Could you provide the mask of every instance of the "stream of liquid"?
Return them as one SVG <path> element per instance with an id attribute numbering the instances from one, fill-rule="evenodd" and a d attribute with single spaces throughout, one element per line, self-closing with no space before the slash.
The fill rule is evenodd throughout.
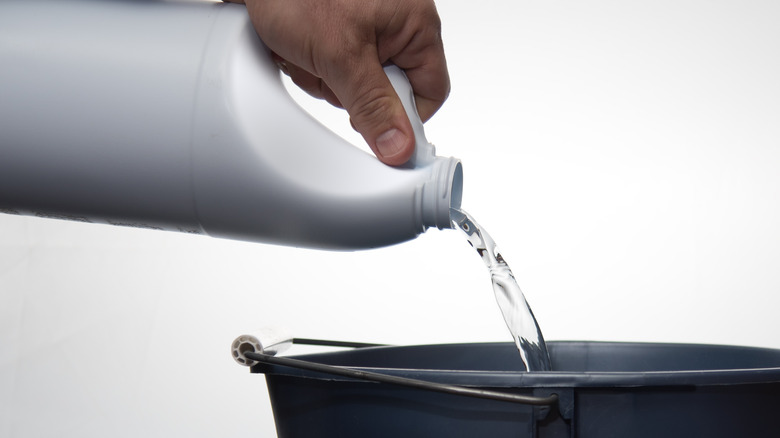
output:
<path id="1" fill-rule="evenodd" d="M 542 333 L 532 312 L 511 270 L 499 252 L 495 243 L 491 237 L 467 212 L 457 209 L 451 209 L 451 218 L 453 227 L 463 232 L 469 242 L 476 250 L 489 270 L 495 297 L 527 371 L 547 371 L 551 370 L 549 355 Z"/>

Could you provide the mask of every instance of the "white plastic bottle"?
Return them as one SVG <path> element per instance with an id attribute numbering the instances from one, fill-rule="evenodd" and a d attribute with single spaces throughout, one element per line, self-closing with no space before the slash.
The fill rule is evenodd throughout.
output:
<path id="1" fill-rule="evenodd" d="M 0 3 L 0 212 L 160 229 L 295 246 L 338 249 L 372 248 L 411 239 L 429 227 L 450 228 L 449 209 L 460 204 L 462 173 L 457 159 L 435 157 L 419 122 L 405 76 L 397 69 L 388 73 L 412 117 L 418 149 L 410 167 L 391 168 L 327 130 L 296 105 L 284 89 L 279 74 L 241 6 L 206 2 L 38 0 Z"/>

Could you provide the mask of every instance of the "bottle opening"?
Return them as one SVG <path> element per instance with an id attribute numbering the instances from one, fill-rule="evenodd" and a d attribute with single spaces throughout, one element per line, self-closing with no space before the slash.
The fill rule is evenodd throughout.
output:
<path id="1" fill-rule="evenodd" d="M 459 162 L 457 162 L 453 175 L 451 184 L 450 197 L 450 208 L 455 208 L 457 209 L 461 207 L 462 198 L 463 180 L 463 175 L 462 164 Z"/>

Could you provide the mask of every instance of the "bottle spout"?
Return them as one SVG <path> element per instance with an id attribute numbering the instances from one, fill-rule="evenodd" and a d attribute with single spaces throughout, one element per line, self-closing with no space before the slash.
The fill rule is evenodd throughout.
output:
<path id="1" fill-rule="evenodd" d="M 452 228 L 451 213 L 451 208 L 460 209 L 462 198 L 463 172 L 460 160 L 452 157 L 436 157 L 432 165 L 430 180 L 423 185 L 421 193 L 421 207 L 423 227 L 435 227 L 439 229 Z"/>
<path id="2" fill-rule="evenodd" d="M 383 68 L 402 103 L 412 126 L 415 137 L 415 151 L 410 160 L 404 167 L 416 169 L 430 169 L 428 180 L 422 185 L 417 195 L 422 228 L 435 227 L 440 229 L 451 228 L 450 208 L 460 208 L 462 197 L 463 173 L 460 160 L 452 157 L 437 157 L 433 143 L 429 143 L 425 135 L 423 124 L 418 114 L 412 88 L 405 73 L 398 66 L 390 65 Z"/>

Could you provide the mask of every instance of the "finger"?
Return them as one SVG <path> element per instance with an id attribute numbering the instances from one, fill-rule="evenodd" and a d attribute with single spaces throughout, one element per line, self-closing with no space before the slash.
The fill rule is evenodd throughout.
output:
<path id="1" fill-rule="evenodd" d="M 401 103 L 382 67 L 374 56 L 373 61 L 360 61 L 334 66 L 334 75 L 325 79 L 326 83 L 348 112 L 353 126 L 362 136 L 380 160 L 388 165 L 400 165 L 406 163 L 414 152 L 415 145 L 412 127 Z"/>
<path id="2" fill-rule="evenodd" d="M 431 44 L 418 51 L 409 50 L 391 58 L 392 62 L 404 70 L 414 91 L 416 104 L 420 118 L 424 123 L 438 111 L 449 96 L 451 85 L 442 43 L 440 38 L 435 38 Z"/>
<path id="3" fill-rule="evenodd" d="M 380 61 L 388 60 L 404 70 L 413 88 L 419 116 L 423 121 L 427 121 L 444 103 L 450 93 L 450 82 L 441 33 L 441 22 L 433 1 L 419 1 L 414 4 L 416 10 L 404 16 L 408 19 L 391 23 L 378 38 L 379 43 L 378 52 Z M 412 29 L 411 34 L 404 29 Z"/>
<path id="4" fill-rule="evenodd" d="M 429 120 L 442 106 L 448 97 L 450 92 L 451 86 L 448 71 L 443 56 L 440 61 L 434 61 L 435 63 L 424 68 L 415 68 L 405 70 L 415 94 L 415 100 L 419 116 L 423 122 Z"/>
<path id="5" fill-rule="evenodd" d="M 313 97 L 325 100 L 332 105 L 343 109 L 343 106 L 333 92 L 325 83 L 322 79 L 295 65 L 281 58 L 275 56 L 274 58 L 281 71 L 290 77 L 297 86 Z"/>

